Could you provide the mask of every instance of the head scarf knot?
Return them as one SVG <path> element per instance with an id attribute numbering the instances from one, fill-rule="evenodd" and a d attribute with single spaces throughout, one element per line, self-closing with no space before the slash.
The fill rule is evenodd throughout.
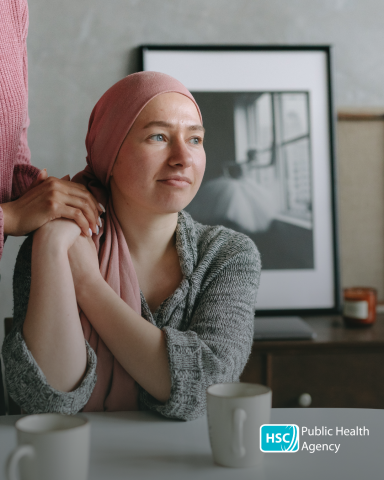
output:
<path id="1" fill-rule="evenodd" d="M 139 284 L 126 241 L 109 197 L 108 183 L 113 166 L 123 141 L 143 108 L 157 95 L 172 92 L 183 94 L 194 102 L 201 120 L 201 112 L 192 95 L 179 81 L 168 75 L 151 71 L 131 74 L 113 85 L 98 101 L 91 114 L 86 138 L 87 160 L 86 168 L 74 176 L 72 181 L 83 184 L 106 209 L 103 225 L 98 235 L 92 235 L 98 252 L 100 271 L 104 279 L 119 296 L 135 311 L 141 315 L 141 301 Z M 90 398 L 82 411 L 125 411 L 138 409 L 138 390 L 136 382 L 122 367 L 98 335 L 91 322 L 79 308 L 80 318 L 85 338 L 97 355 L 97 382 Z"/>

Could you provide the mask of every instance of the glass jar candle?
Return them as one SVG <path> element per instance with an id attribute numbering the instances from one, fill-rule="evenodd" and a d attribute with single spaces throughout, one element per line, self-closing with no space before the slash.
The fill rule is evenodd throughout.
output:
<path id="1" fill-rule="evenodd" d="M 376 319 L 376 314 L 377 292 L 374 288 L 355 287 L 353 288 L 348 288 L 344 289 L 344 298 L 343 317 L 346 323 L 353 325 L 370 325 L 374 323 Z"/>

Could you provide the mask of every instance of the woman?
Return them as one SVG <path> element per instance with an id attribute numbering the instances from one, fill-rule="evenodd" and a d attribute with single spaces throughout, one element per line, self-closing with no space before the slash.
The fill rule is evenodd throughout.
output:
<path id="1" fill-rule="evenodd" d="M 155 72 L 141 72 L 129 76 L 114 85 L 103 95 L 92 112 L 86 141 L 88 166 L 73 179 L 89 187 L 98 201 L 106 205 L 107 209 L 100 233 L 92 239 L 84 237 L 75 223 L 67 220 L 55 220 L 41 228 L 29 239 L 22 246 L 15 269 L 14 286 L 15 303 L 14 328 L 4 342 L 3 352 L 8 390 L 16 402 L 27 412 L 57 411 L 64 413 L 83 411 L 153 409 L 166 416 L 189 420 L 205 412 L 205 389 L 212 383 L 238 380 L 250 353 L 253 334 L 253 319 L 260 272 L 260 259 L 255 245 L 247 236 L 220 226 L 205 226 L 194 221 L 183 209 L 194 197 L 201 183 L 205 169 L 204 132 L 200 111 L 191 94 L 181 83 L 167 75 Z"/>
<path id="2" fill-rule="evenodd" d="M 75 220 L 87 236 L 97 231 L 98 216 L 102 209 L 83 185 L 74 184 L 65 179 L 49 178 L 45 169 L 41 172 L 30 164 L 30 153 L 27 140 L 27 131 L 29 123 L 28 112 L 28 84 L 26 40 L 28 29 L 28 8 L 26 0 L 1 0 L 0 5 L 0 260 L 3 252 L 4 241 L 7 235 L 19 236 L 28 234 L 54 218 L 64 217 Z"/>

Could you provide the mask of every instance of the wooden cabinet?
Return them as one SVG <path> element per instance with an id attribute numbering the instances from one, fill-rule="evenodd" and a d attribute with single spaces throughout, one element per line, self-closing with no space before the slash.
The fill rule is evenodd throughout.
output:
<path id="1" fill-rule="evenodd" d="M 307 394 L 304 398 L 311 400 L 310 407 L 329 408 L 384 408 L 384 315 L 379 315 L 376 323 L 371 327 L 347 328 L 340 317 L 309 318 L 305 319 L 317 333 L 317 339 L 309 341 L 255 341 L 251 356 L 241 378 L 242 381 L 268 385 L 273 391 L 273 407 L 300 407 L 300 396 Z"/>

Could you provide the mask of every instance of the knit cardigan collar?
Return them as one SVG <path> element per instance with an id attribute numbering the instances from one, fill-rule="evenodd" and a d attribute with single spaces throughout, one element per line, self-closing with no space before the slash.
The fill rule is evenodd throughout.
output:
<path id="1" fill-rule="evenodd" d="M 183 279 L 180 285 L 171 296 L 164 300 L 154 313 L 151 312 L 143 294 L 140 289 L 142 310 L 142 314 L 147 320 L 161 328 L 169 313 L 168 310 L 172 308 L 184 298 L 188 292 L 190 285 L 190 279 L 197 263 L 198 258 L 197 245 L 197 234 L 194 220 L 188 212 L 181 210 L 178 214 L 178 219 L 176 229 L 176 248 L 179 258 L 181 268 L 183 275 Z"/>
<path id="2" fill-rule="evenodd" d="M 176 230 L 176 247 L 178 254 L 183 275 L 187 278 L 191 276 L 197 263 L 197 237 L 194 220 L 192 218 L 190 214 L 183 210 L 178 213 L 178 220 Z"/>

